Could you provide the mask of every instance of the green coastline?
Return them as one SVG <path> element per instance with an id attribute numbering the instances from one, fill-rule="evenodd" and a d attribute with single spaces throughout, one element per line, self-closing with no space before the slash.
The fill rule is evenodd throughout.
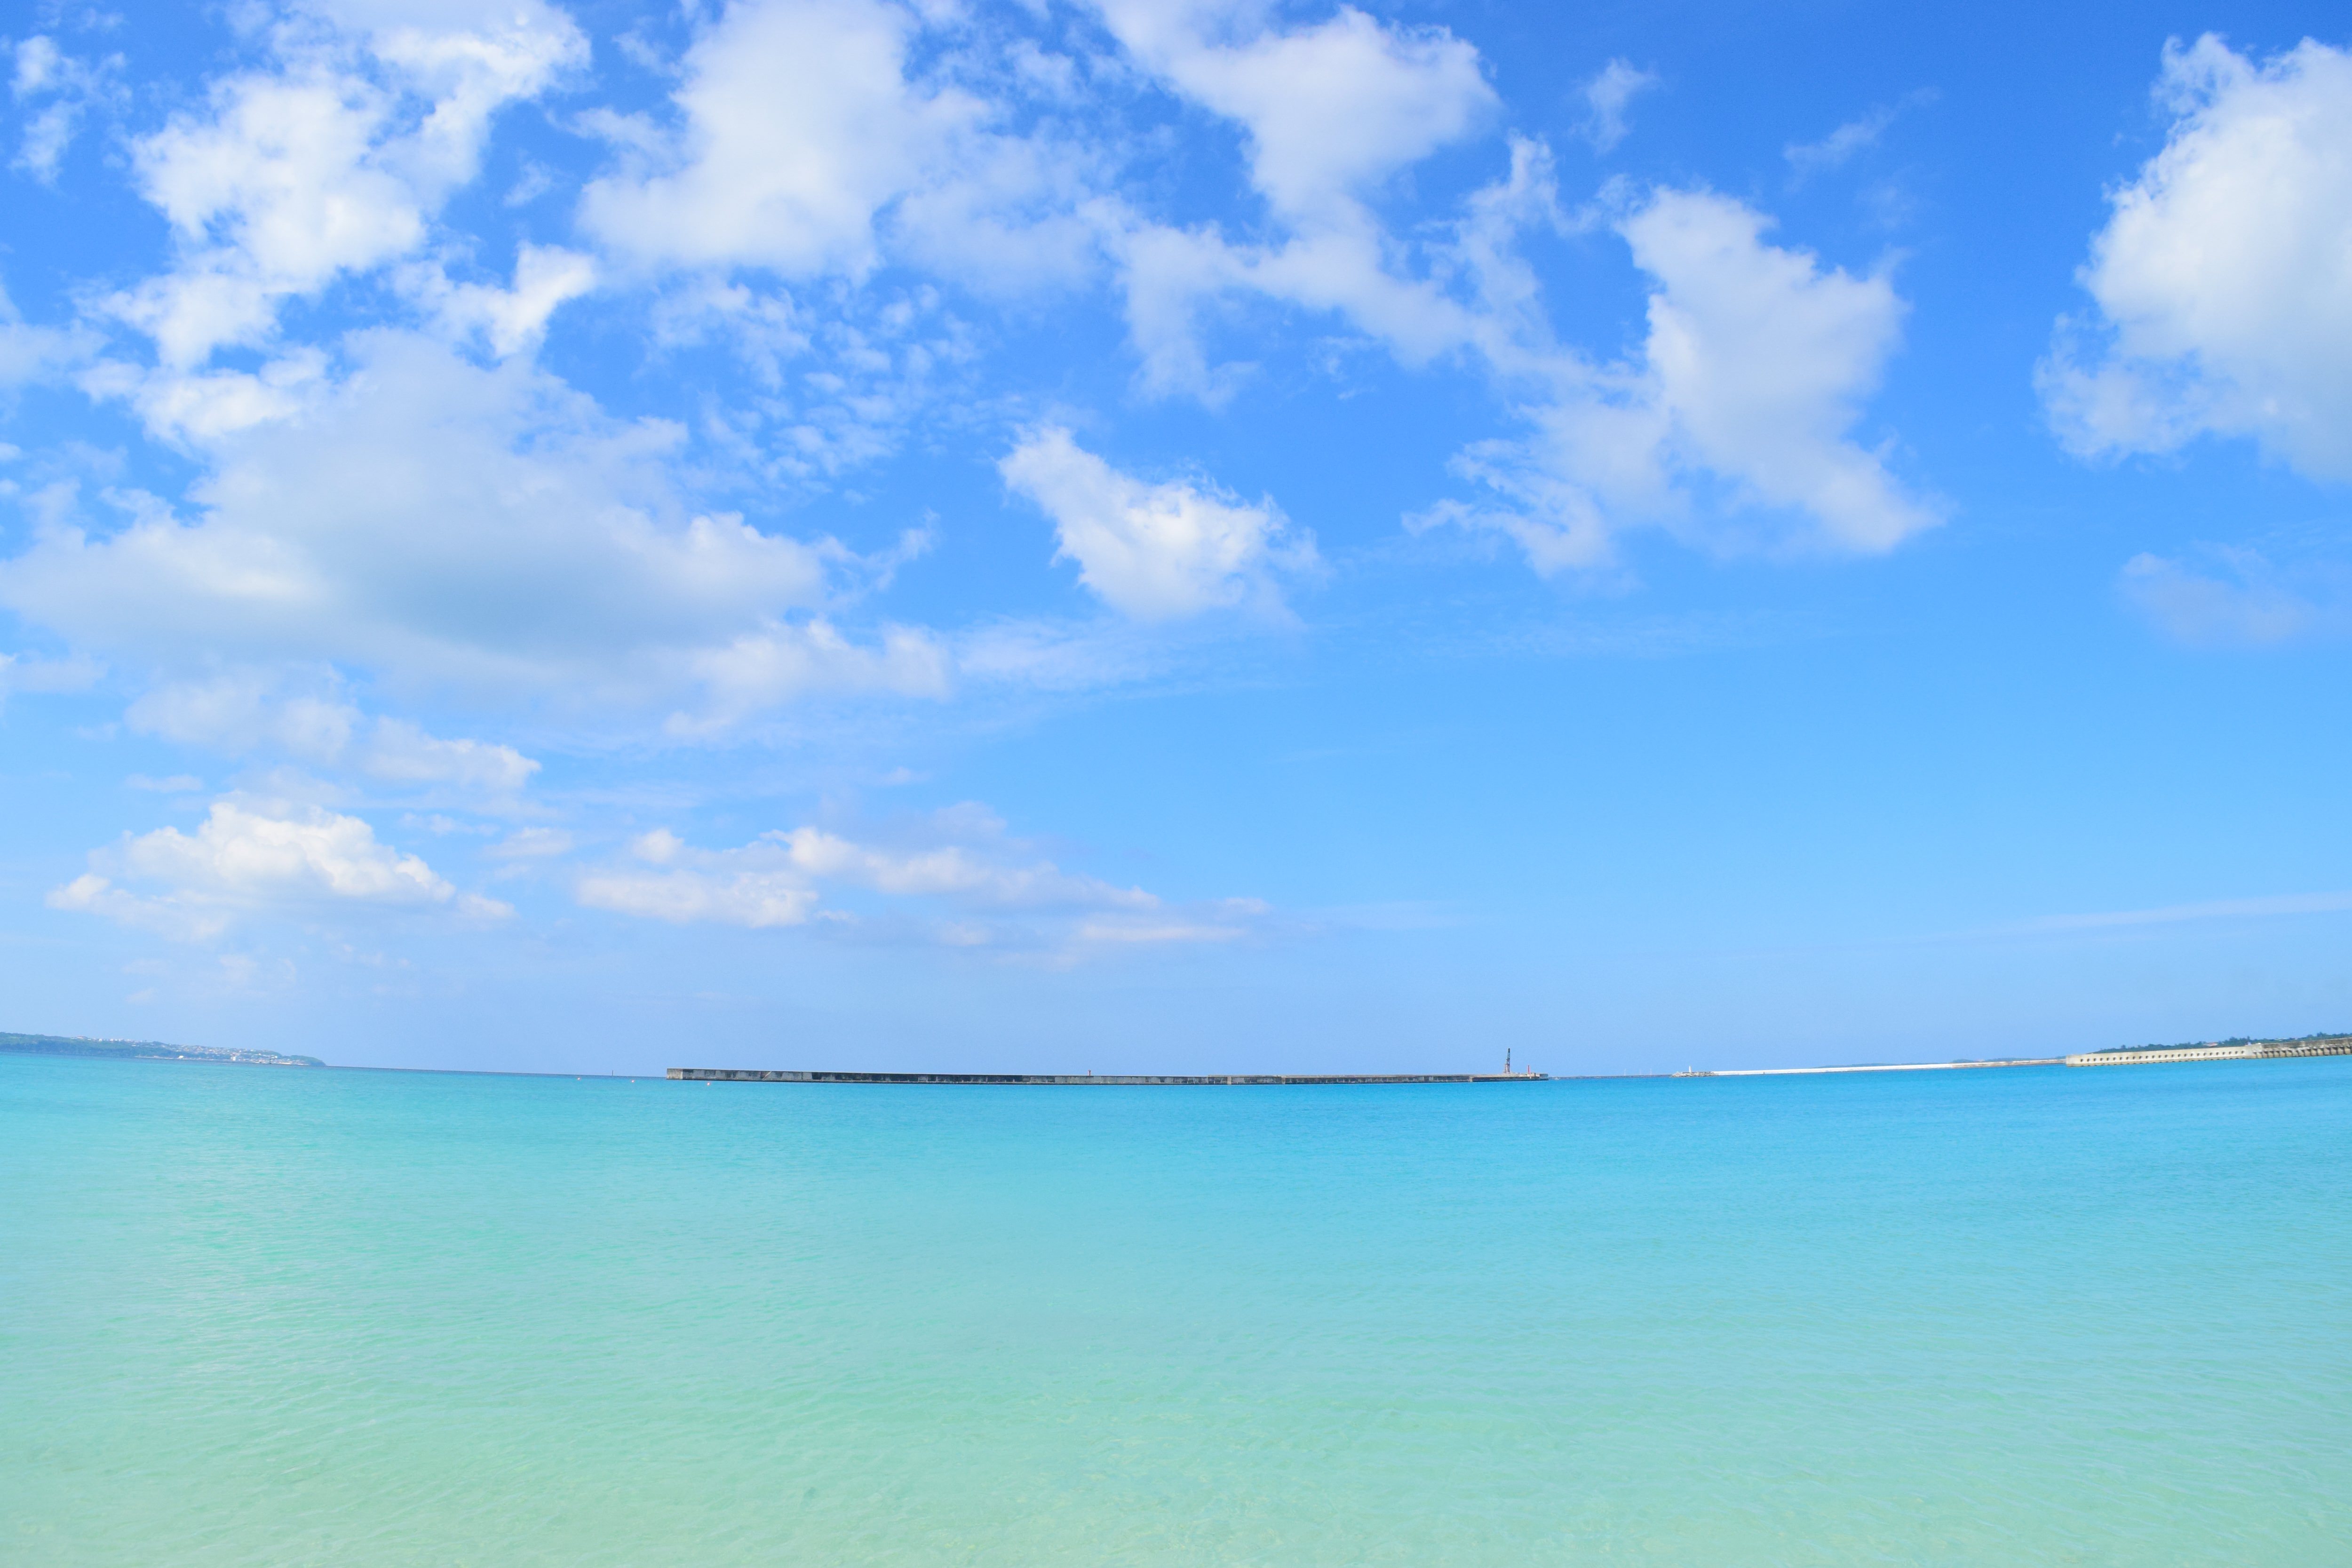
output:
<path id="1" fill-rule="evenodd" d="M 249 1049 L 219 1049 L 156 1042 L 13 1033 L 0 1033 L 0 1053 L 141 1060 L 179 1060 L 222 1064 L 319 1068 L 326 1065 L 317 1058 Z"/>

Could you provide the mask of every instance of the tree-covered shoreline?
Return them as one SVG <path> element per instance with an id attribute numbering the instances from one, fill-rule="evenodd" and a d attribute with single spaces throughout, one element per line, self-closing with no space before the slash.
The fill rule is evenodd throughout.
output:
<path id="1" fill-rule="evenodd" d="M 0 1053 L 145 1060 L 182 1060 L 232 1064 L 319 1068 L 327 1065 L 316 1058 L 257 1050 L 208 1048 L 156 1042 L 7 1033 L 0 1033 Z"/>
<path id="2" fill-rule="evenodd" d="M 2105 1047 L 2089 1054 L 2105 1055 L 2231 1047 L 2270 1046 L 2284 1047 L 2352 1038 L 2352 1031 L 2321 1031 L 2299 1037 L 2234 1037 L 2223 1039 Z"/>

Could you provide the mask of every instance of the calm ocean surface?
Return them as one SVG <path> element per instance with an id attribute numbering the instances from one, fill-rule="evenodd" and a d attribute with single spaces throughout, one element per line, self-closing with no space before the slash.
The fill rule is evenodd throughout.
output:
<path id="1" fill-rule="evenodd" d="M 2340 1564 L 2352 1562 L 2352 1059 L 1799 1079 L 1349 1089 L 1003 1089 L 690 1085 L 0 1058 L 0 1558 L 12 1564 Z"/>

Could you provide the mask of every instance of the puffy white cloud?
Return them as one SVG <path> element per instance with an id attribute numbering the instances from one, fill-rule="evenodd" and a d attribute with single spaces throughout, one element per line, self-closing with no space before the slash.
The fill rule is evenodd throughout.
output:
<path id="1" fill-rule="evenodd" d="M 1635 67 L 1623 58 L 1613 58 L 1581 89 L 1588 108 L 1581 132 L 1596 152 L 1605 153 L 1613 150 L 1628 134 L 1627 111 L 1634 97 L 1658 84 L 1656 74 Z"/>
<path id="2" fill-rule="evenodd" d="M 47 525 L 0 573 L 0 602 L 123 669 L 149 665 L 169 688 L 133 717 L 156 731 L 193 675 L 258 668 L 280 679 L 260 745 L 367 773 L 496 789 L 530 766 L 518 752 L 415 732 L 413 745 L 320 687 L 341 732 L 313 734 L 283 672 L 341 669 L 388 702 L 455 689 L 702 735 L 784 701 L 827 692 L 942 699 L 955 688 L 1134 656 L 1094 634 L 984 623 L 961 635 L 883 624 L 856 608 L 877 574 L 828 540 L 792 538 L 692 504 L 707 479 L 782 482 L 870 460 L 937 389 L 927 377 L 981 342 L 920 280 L 861 289 L 839 281 L 885 259 L 957 271 L 1098 247 L 1119 262 L 1147 383 L 1218 391 L 1192 324 L 1203 300 L 1244 292 L 1340 316 L 1412 364 L 1465 350 L 1536 403 L 1542 437 L 1476 458 L 1522 504 L 1485 513 L 1549 565 L 1604 555 L 1560 518 L 1675 515 L 1692 475 L 1727 477 L 1744 500 L 1814 513 L 1843 538 L 1890 528 L 1878 459 L 1845 440 L 1837 396 L 1780 378 L 1743 405 L 1727 390 L 1822 321 L 1840 289 L 1899 318 L 1891 290 L 1748 239 L 1749 260 L 1796 258 L 1802 278 L 1752 313 L 1786 331 L 1757 349 L 1694 264 L 1661 272 L 1648 363 L 1596 374 L 1550 342 L 1534 272 L 1514 247 L 1523 229 L 1563 223 L 1545 149 L 1515 138 L 1509 178 L 1472 198 L 1460 222 L 1393 231 L 1378 215 L 1402 173 L 1494 121 L 1497 101 L 1475 48 L 1444 29 L 1384 23 L 1347 5 L 1318 21 L 1270 26 L 1263 6 L 1108 4 L 1108 24 L 1151 80 L 1235 125 L 1262 208 L 1226 230 L 1142 222 L 1097 179 L 1119 152 L 1079 153 L 1141 79 L 1118 60 L 1006 54 L 1000 29 L 891 0 L 756 0 L 699 11 L 660 117 L 601 117 L 619 153 L 579 211 L 598 254 L 522 244 L 509 276 L 452 271 L 482 241 L 442 227 L 501 107 L 546 90 L 586 50 L 577 27 L 536 0 L 490 16 L 443 0 L 306 0 L 299 18 L 243 35 L 273 62 L 213 82 L 207 100 L 132 145 L 134 176 L 174 226 L 182 266 L 117 301 L 161 335 L 160 366 L 106 362 L 82 374 L 86 391 L 123 400 L 203 472 L 184 495 Z M 1314 565 L 1314 544 L 1268 500 L 1123 475 L 1060 432 L 1039 431 L 1003 460 L 1006 481 L 1045 509 L 1087 588 L 1132 619 L 1164 621 L 1234 605 L 1280 613 L 1283 574 Z M 635 265 L 688 273 L 652 280 L 658 346 L 722 342 L 760 364 L 758 395 L 710 398 L 695 425 L 612 419 L 529 355 L 559 305 L 591 287 L 646 285 Z M 210 363 L 217 344 L 274 340 L 280 305 L 373 270 L 420 331 L 381 330 Z M 1638 85 L 1629 67 L 1602 96 L 1620 109 Z M 352 291 L 332 303 L 373 311 L 386 291 Z"/>
<path id="3" fill-rule="evenodd" d="M 1345 317 L 1412 366 L 1456 351 L 1477 354 L 1520 398 L 1536 437 L 1472 447 L 1462 467 L 1503 492 L 1512 506 L 1440 505 L 1415 521 L 1463 522 L 1513 536 L 1543 572 L 1605 563 L 1613 532 L 1631 521 L 1673 523 L 1722 546 L 1737 542 L 1721 520 L 1743 514 L 1779 542 L 1877 552 L 1938 521 L 1937 509 L 1908 493 L 1852 433 L 1898 341 L 1905 307 L 1884 275 L 1857 278 L 1760 238 L 1769 219 L 1737 202 L 1701 192 L 1659 191 L 1617 223 L 1636 264 L 1653 277 L 1649 336 L 1636 363 L 1601 369 L 1556 343 L 1519 239 L 1528 228 L 1572 226 L 1559 206 L 1548 149 L 1514 137 L 1510 174 L 1470 199 L 1448 242 L 1394 235 L 1375 216 L 1370 198 L 1383 180 L 1479 127 L 1495 103 L 1474 48 L 1446 32 L 1385 26 L 1349 7 L 1316 26 L 1266 30 L 1258 9 L 1235 5 L 1099 0 L 1112 28 L 1139 60 L 1187 98 L 1236 121 L 1248 137 L 1251 180 L 1266 200 L 1282 237 L 1238 245 L 1216 231 L 1139 223 L 1119 237 L 1129 325 L 1149 390 L 1190 392 L 1214 405 L 1233 394 L 1236 367 L 1213 369 L 1198 335 L 1202 305 L 1221 295 L 1248 292 Z M 1622 135 L 1624 108 L 1653 79 L 1619 59 L 1587 85 L 1591 140 L 1604 152 Z M 1694 495 L 1708 494 L 1704 523 L 1691 522 Z"/>
<path id="4" fill-rule="evenodd" d="M 1620 225 L 1636 262 L 1662 286 L 1651 296 L 1645 358 L 1658 408 L 1672 420 L 1675 439 L 1689 459 L 1736 483 L 1757 505 L 1801 510 L 1828 543 L 1860 551 L 1884 550 L 1937 521 L 1933 513 L 1901 491 L 1880 458 L 1848 440 L 1863 398 L 1874 390 L 1898 340 L 1906 308 L 1884 275 L 1857 279 L 1838 268 L 1823 271 L 1809 253 L 1769 246 L 1760 238 L 1768 219 L 1734 201 L 1707 194 L 1666 192 Z"/>
<path id="5" fill-rule="evenodd" d="M 521 359 L 483 369 L 414 335 L 378 332 L 352 340 L 352 374 L 308 396 L 293 416 L 224 434 L 210 444 L 211 472 L 189 491 L 200 509 L 191 520 L 152 506 L 111 533 L 53 525 L 0 569 L 0 603 L 88 647 L 118 650 L 171 667 L 197 661 L 355 666 L 403 683 L 448 683 L 522 700 L 674 701 L 708 679 L 737 701 L 759 683 L 742 671 L 747 639 L 788 642 L 791 613 L 823 605 L 828 565 L 850 559 L 836 546 L 766 534 L 731 515 L 690 514 L 675 494 L 669 465 L 684 432 L 664 422 L 621 423 Z M 936 690 L 938 676 L 911 650 L 883 650 L 884 687 Z M 800 635 L 810 647 L 848 647 L 814 627 Z"/>
<path id="6" fill-rule="evenodd" d="M 207 819 L 192 837 L 168 826 L 127 841 L 121 851 L 121 863 L 128 876 L 226 894 L 289 892 L 393 904 L 452 902 L 457 890 L 415 855 L 404 855 L 376 840 L 371 826 L 362 819 L 320 810 L 280 807 L 256 811 L 226 801 L 215 803 Z"/>
<path id="7" fill-rule="evenodd" d="M 1222 292 L 1247 290 L 1310 309 L 1343 312 L 1414 364 L 1475 340 L 1476 321 L 1428 280 L 1402 276 L 1391 264 L 1398 247 L 1366 204 L 1387 179 L 1473 131 L 1493 113 L 1496 101 L 1473 47 L 1444 30 L 1388 26 L 1349 5 L 1325 23 L 1292 30 L 1250 30 L 1255 13 L 1236 7 L 1163 5 L 1148 0 L 1106 0 L 1105 19 L 1139 61 L 1183 96 L 1238 123 L 1247 138 L 1251 181 L 1274 215 L 1281 237 L 1266 245 L 1235 245 L 1213 231 L 1131 224 L 1115 240 L 1124 273 L 1130 330 L 1145 360 L 1145 384 L 1157 392 L 1182 391 L 1216 402 L 1231 389 L 1208 370 L 1195 334 L 1200 305 Z"/>
<path id="8" fill-rule="evenodd" d="M 593 258 L 571 250 L 526 243 L 520 247 L 511 287 L 501 289 L 485 285 L 452 283 L 438 267 L 418 266 L 403 279 L 409 294 L 432 311 L 447 332 L 461 338 L 479 331 L 498 357 L 504 358 L 538 343 L 553 311 L 564 302 L 591 291 L 598 279 Z"/>
<path id="9" fill-rule="evenodd" d="M 2085 457 L 2168 451 L 2202 434 L 2250 437 L 2308 476 L 2352 479 L 2352 53 L 2311 40 L 2260 62 L 2208 35 L 2186 48 L 2168 45 L 2156 92 L 2175 117 L 2164 149 L 2109 196 L 2113 210 L 2078 278 L 2098 307 L 2093 322 L 2064 323 L 2039 380 L 2054 425 L 2068 447 Z"/>
<path id="10" fill-rule="evenodd" d="M 452 31 L 436 31 L 402 19 L 372 28 L 361 60 L 342 40 L 298 27 L 280 28 L 277 65 L 215 81 L 205 111 L 181 115 L 132 148 L 144 195 L 169 218 L 184 255 L 179 268 L 113 298 L 113 311 L 152 336 L 167 366 L 194 368 L 221 344 L 261 342 L 270 332 L 280 300 L 316 292 L 344 273 L 364 272 L 416 251 L 426 240 L 428 216 L 475 174 L 490 119 L 503 104 L 541 92 L 563 68 L 586 58 L 586 42 L 565 16 L 541 4 L 526 4 Z"/>
<path id="11" fill-rule="evenodd" d="M 460 891 L 419 858 L 381 843 L 363 819 L 284 802 L 215 801 L 205 822 L 192 836 L 167 826 L 91 854 L 91 871 L 51 891 L 47 900 L 52 908 L 93 912 L 188 940 L 215 935 L 240 915 L 257 912 L 318 912 L 352 906 L 447 910 L 477 919 L 499 919 L 512 912 L 504 903 Z M 158 890 L 138 892 L 118 881 Z"/>
<path id="12" fill-rule="evenodd" d="M 1417 521 L 1466 524 L 1511 535 L 1542 573 L 1606 564 L 1615 531 L 1631 521 L 1664 521 L 1726 546 L 1744 542 L 1724 527 L 1742 513 L 1764 513 L 1767 537 L 1784 545 L 1879 552 L 1939 521 L 1937 510 L 1908 493 L 1888 471 L 1884 453 L 1858 446 L 1850 434 L 1899 340 L 1906 307 L 1884 275 L 1858 278 L 1761 238 L 1769 219 L 1740 203 L 1711 193 L 1661 190 L 1617 224 L 1636 263 L 1656 281 L 1647 307 L 1649 331 L 1639 361 L 1599 373 L 1564 363 L 1556 395 L 1528 409 L 1538 433 L 1530 440 L 1485 443 L 1465 452 L 1461 467 L 1519 505 L 1501 510 L 1447 504 Z M 1722 501 L 1694 521 L 1690 489 L 1696 480 L 1721 487 Z"/>
<path id="13" fill-rule="evenodd" d="M 677 102 L 686 122 L 682 144 L 670 150 L 671 172 L 638 169 L 590 185 L 582 201 L 582 222 L 611 248 L 643 258 L 691 264 L 753 264 L 793 275 L 866 268 L 874 261 L 876 211 L 919 182 L 954 132 L 975 121 L 981 106 L 961 92 L 919 92 L 905 79 L 905 59 L 916 21 L 906 10 L 874 0 L 747 0 L 733 5 L 688 51 Z"/>
<path id="14" fill-rule="evenodd" d="M 1289 31 L 1267 30 L 1237 44 L 1218 43 L 1192 26 L 1169 24 L 1169 7 L 1112 0 L 1103 7 L 1113 28 L 1139 58 L 1194 101 L 1243 125 L 1249 139 L 1252 182 L 1276 210 L 1296 219 L 1326 216 L 1386 177 L 1466 134 L 1496 107 L 1475 47 L 1443 29 L 1391 27 L 1346 5 L 1321 25 Z"/>
<path id="15" fill-rule="evenodd" d="M 1136 619 L 1164 620 L 1245 605 L 1277 612 L 1282 605 L 1275 574 L 1312 569 L 1317 561 L 1311 536 L 1292 531 L 1270 498 L 1252 506 L 1184 481 L 1146 485 L 1079 447 L 1066 429 L 1048 426 L 1031 434 L 999 464 L 1008 484 L 1034 501 L 1055 521 L 1059 543 L 1057 557 L 1076 562 L 1084 584 L 1113 607 Z"/>
<path id="16" fill-rule="evenodd" d="M 913 11 L 885 0 L 739 0 L 697 38 L 681 63 L 675 131 L 614 116 L 598 122 L 621 151 L 623 168 L 583 191 L 580 221 L 615 257 L 651 267 L 764 268 L 793 279 L 837 273 L 860 278 L 884 258 L 885 226 L 908 253 L 961 281 L 1020 289 L 1067 278 L 1090 264 L 1097 223 L 1081 216 L 1087 153 L 1042 134 L 1005 135 L 990 128 L 1001 107 L 948 81 L 920 79 L 908 67 L 922 25 Z"/>
<path id="17" fill-rule="evenodd" d="M 300 414 L 328 389 L 329 366 L 326 355 L 316 348 L 296 348 L 252 371 L 189 371 L 167 366 L 149 368 L 110 358 L 87 367 L 76 380 L 92 398 L 119 398 L 130 404 L 152 436 L 182 445 L 201 447 L 253 426 L 288 420 Z"/>

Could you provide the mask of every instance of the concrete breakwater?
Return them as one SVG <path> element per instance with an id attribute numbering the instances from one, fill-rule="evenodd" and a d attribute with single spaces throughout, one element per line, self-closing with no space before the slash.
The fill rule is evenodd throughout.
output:
<path id="1" fill-rule="evenodd" d="M 2067 1067 L 2083 1067 L 2144 1063 L 2300 1058 L 2352 1054 L 2352 1036 L 2322 1039 L 2288 1041 L 2260 1041 L 2239 1045 L 2210 1045 L 2159 1049 L 2122 1050 L 2073 1055 L 2063 1058 Z"/>
<path id="2" fill-rule="evenodd" d="M 1528 1072 L 1497 1074 L 1231 1075 L 1115 1075 L 870 1072 L 670 1068 L 669 1079 L 710 1082 L 745 1082 L 1132 1087 L 1153 1086 L 1281 1086 L 1535 1082 L 1550 1081 L 1549 1075 Z M 2055 1058 L 1739 1069 L 1688 1069 L 1666 1076 L 1676 1078 L 1749 1077 L 1927 1071 L 2040 1067 L 2074 1067 L 2352 1055 L 2352 1036 L 2085 1053 Z"/>
<path id="3" fill-rule="evenodd" d="M 671 1068 L 667 1070 L 670 1079 L 711 1082 L 756 1082 L 937 1085 L 1134 1087 L 1139 1086 L 1292 1086 L 1517 1082 L 1548 1081 L 1548 1075 L 1523 1072 L 1507 1075 L 1082 1075 L 870 1072 Z"/>

